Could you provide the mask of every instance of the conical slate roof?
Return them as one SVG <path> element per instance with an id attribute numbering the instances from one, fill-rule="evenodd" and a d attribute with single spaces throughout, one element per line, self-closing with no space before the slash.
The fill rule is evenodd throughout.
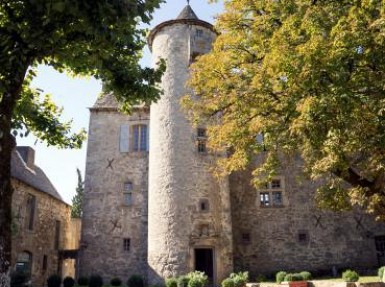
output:
<path id="1" fill-rule="evenodd" d="M 180 13 L 176 19 L 194 19 L 199 20 L 199 19 L 195 13 L 192 9 L 190 5 L 188 5 L 184 7 L 184 8 Z"/>

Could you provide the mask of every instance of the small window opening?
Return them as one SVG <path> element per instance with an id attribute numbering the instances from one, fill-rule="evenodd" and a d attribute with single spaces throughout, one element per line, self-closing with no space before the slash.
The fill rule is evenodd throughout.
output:
<path id="1" fill-rule="evenodd" d="M 269 193 L 267 192 L 261 192 L 260 195 L 260 202 L 261 206 L 270 206 L 270 202 Z"/>
<path id="2" fill-rule="evenodd" d="M 199 29 L 197 29 L 196 32 L 196 36 L 198 37 L 202 37 L 203 35 L 203 30 Z"/>
<path id="3" fill-rule="evenodd" d="M 271 181 L 271 188 L 274 189 L 280 189 L 281 187 L 281 181 L 279 179 L 275 179 Z"/>
<path id="4" fill-rule="evenodd" d="M 206 130 L 205 128 L 198 128 L 197 131 L 197 148 L 199 153 L 205 153 L 207 152 L 206 141 L 207 141 Z"/>
<path id="5" fill-rule="evenodd" d="M 242 233 L 241 237 L 243 245 L 244 244 L 250 244 L 251 242 L 251 234 L 248 232 L 244 232 L 245 233 Z"/>
<path id="6" fill-rule="evenodd" d="M 201 199 L 199 203 L 199 209 L 201 212 L 205 212 L 209 211 L 209 201 L 206 199 Z"/>
<path id="7" fill-rule="evenodd" d="M 42 267 L 42 271 L 44 274 L 47 269 L 48 263 L 48 259 L 47 255 L 44 255 L 43 258 Z"/>
<path id="8" fill-rule="evenodd" d="M 130 251 L 130 245 L 131 241 L 130 243 L 130 238 L 124 238 L 123 243 L 123 247 L 124 251 Z"/>
<path id="9" fill-rule="evenodd" d="M 298 234 L 298 242 L 301 243 L 307 243 L 308 241 L 308 233 L 305 231 L 299 231 Z"/>

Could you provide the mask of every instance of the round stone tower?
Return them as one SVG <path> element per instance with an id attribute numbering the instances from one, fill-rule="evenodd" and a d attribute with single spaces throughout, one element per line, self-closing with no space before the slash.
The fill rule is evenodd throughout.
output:
<path id="1" fill-rule="evenodd" d="M 189 75 L 189 67 L 196 57 L 209 51 L 216 36 L 212 25 L 199 19 L 188 4 L 176 19 L 161 23 L 152 30 L 149 36 L 149 44 L 154 65 L 161 58 L 166 59 L 167 69 L 162 80 L 163 95 L 159 101 L 151 106 L 149 168 L 149 205 L 148 228 L 148 248 L 149 284 L 162 283 L 163 278 L 185 274 L 194 270 L 206 271 L 213 284 L 232 271 L 232 240 L 229 193 L 227 182 L 217 182 L 207 169 L 215 159 L 205 147 L 206 134 L 204 124 L 194 128 L 187 119 L 180 105 L 181 98 L 189 92 L 185 85 Z"/>

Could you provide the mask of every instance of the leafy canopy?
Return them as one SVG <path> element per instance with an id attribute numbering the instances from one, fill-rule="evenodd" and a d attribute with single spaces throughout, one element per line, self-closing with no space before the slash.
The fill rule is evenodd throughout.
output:
<path id="1" fill-rule="evenodd" d="M 336 210 L 347 209 L 356 204 L 362 205 L 368 211 L 385 220 L 385 93 L 384 89 L 385 55 L 385 0 L 324 1 L 310 0 L 275 1 L 253 0 L 226 0 L 224 13 L 218 17 L 216 27 L 220 33 L 210 54 L 202 56 L 192 67 L 193 72 L 190 84 L 196 94 L 185 99 L 185 107 L 192 110 L 191 115 L 195 120 L 208 123 L 209 129 L 209 144 L 214 150 L 230 151 L 228 158 L 219 160 L 224 172 L 245 169 L 256 154 L 263 154 L 264 164 L 255 169 L 256 183 L 261 183 L 260 179 L 274 173 L 278 165 L 281 153 L 292 155 L 299 152 L 304 160 L 305 171 L 313 180 L 322 177 L 327 183 L 317 192 L 318 203 L 323 207 L 328 207 Z"/>
<path id="2" fill-rule="evenodd" d="M 31 131 L 39 138 L 51 145 L 62 147 L 78 147 L 86 136 L 84 131 L 70 135 L 70 122 L 62 123 L 58 119 L 62 111 L 40 90 L 31 88 L 30 84 L 35 74 L 35 69 L 38 64 L 50 65 L 61 72 L 65 71 L 73 75 L 94 76 L 104 83 L 105 92 L 111 92 L 128 107 L 141 101 L 149 102 L 158 98 L 160 91 L 153 85 L 160 80 L 164 65 L 160 65 L 158 70 L 140 67 L 138 63 L 142 55 L 141 51 L 145 44 L 146 30 L 138 28 L 139 23 L 149 23 L 152 13 L 162 0 L 137 1 L 131 0 L 27 0 L 0 1 L 0 103 L 5 101 L 7 96 L 18 99 L 13 112 L 12 123 L 14 129 L 22 129 L 22 136 Z M 21 79 L 22 85 L 20 88 L 16 79 Z"/>

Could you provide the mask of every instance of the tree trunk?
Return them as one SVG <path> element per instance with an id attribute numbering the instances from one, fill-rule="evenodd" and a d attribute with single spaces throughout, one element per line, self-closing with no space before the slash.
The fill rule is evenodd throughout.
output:
<path id="1" fill-rule="evenodd" d="M 11 155 L 16 143 L 14 138 L 11 134 L 11 128 L 13 112 L 22 90 L 22 85 L 29 65 L 26 62 L 23 66 L 18 65 L 18 69 L 14 69 L 12 74 L 13 78 L 11 79 L 8 91 L 1 95 L 0 108 L 0 287 L 9 286 L 9 272 L 11 264 L 12 238 L 12 232 L 11 228 L 12 220 L 12 197 L 13 189 L 11 183 Z"/>

